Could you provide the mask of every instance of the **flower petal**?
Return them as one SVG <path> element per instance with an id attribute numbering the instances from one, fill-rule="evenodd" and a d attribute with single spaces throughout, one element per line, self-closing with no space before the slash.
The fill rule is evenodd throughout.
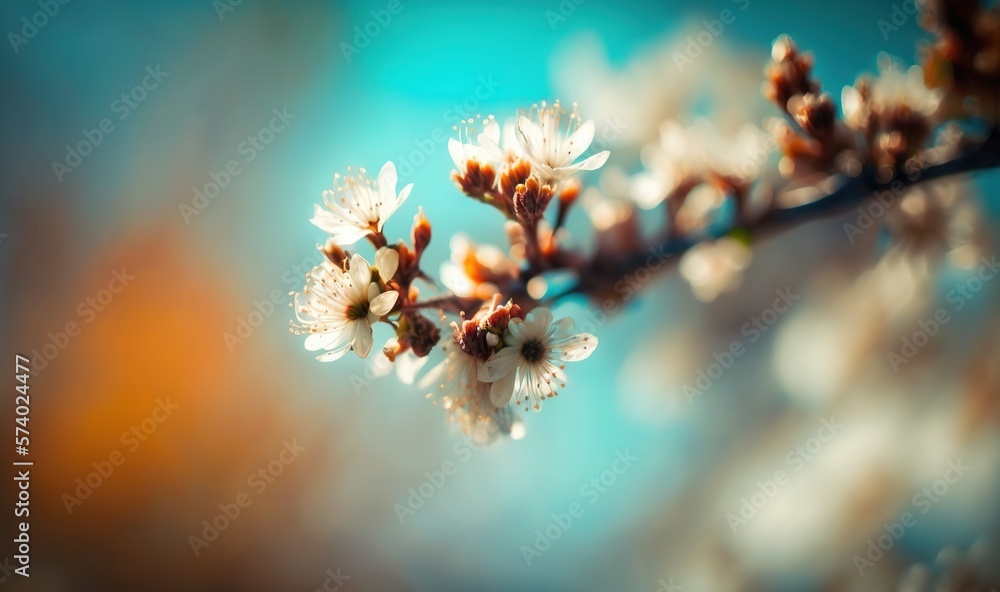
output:
<path id="1" fill-rule="evenodd" d="M 588 120 L 579 127 L 564 143 L 563 148 L 566 152 L 566 162 L 571 163 L 588 149 L 593 141 L 595 133 L 595 126 L 592 120 Z"/>
<path id="2" fill-rule="evenodd" d="M 573 165 L 576 170 L 595 170 L 603 166 L 610 156 L 610 151 L 605 150 L 586 159 L 575 165 Z"/>
<path id="3" fill-rule="evenodd" d="M 522 360 L 520 349 L 508 347 L 502 349 L 492 355 L 490 359 L 483 363 L 478 370 L 478 380 L 481 382 L 494 382 L 498 380 L 508 373 L 513 373 L 517 365 Z"/>
<path id="4" fill-rule="evenodd" d="M 383 282 L 387 283 L 392 279 L 396 272 L 398 267 L 399 256 L 398 252 L 394 249 L 386 247 L 382 247 L 376 252 L 375 261 L 375 266 L 377 267 L 379 275 Z"/>
<path id="5" fill-rule="evenodd" d="M 395 363 L 398 377 L 401 382 L 408 385 L 413 385 L 419 372 L 428 361 L 427 357 L 420 358 L 410 352 L 406 352 L 396 357 Z"/>
<path id="6" fill-rule="evenodd" d="M 500 141 L 501 131 L 498 122 L 491 116 L 483 121 L 483 132 L 479 135 L 478 140 L 481 146 L 486 146 L 488 141 L 494 145 L 498 145 Z"/>
<path id="7" fill-rule="evenodd" d="M 342 224 L 339 218 L 325 208 L 318 204 L 314 204 L 314 216 L 310 220 L 311 223 L 328 233 L 332 232 Z"/>
<path id="8" fill-rule="evenodd" d="M 529 329 L 528 337 L 532 338 L 539 339 L 545 336 L 554 318 L 551 312 L 548 308 L 540 307 L 533 310 L 526 315 L 525 321 Z"/>
<path id="9" fill-rule="evenodd" d="M 596 336 L 588 333 L 581 333 L 552 343 L 553 354 L 563 361 L 575 362 L 583 360 L 589 357 L 594 351 L 598 344 L 598 340 Z"/>
<path id="10" fill-rule="evenodd" d="M 448 145 L 448 151 L 460 175 L 464 174 L 465 163 L 467 159 L 465 145 L 455 138 L 449 138 Z"/>
<path id="11" fill-rule="evenodd" d="M 388 201 L 384 201 L 380 209 L 379 220 L 377 227 L 380 232 L 385 223 L 391 216 L 402 204 L 408 198 L 414 184 L 410 183 L 401 190 L 398 195 Z"/>
<path id="12" fill-rule="evenodd" d="M 360 254 L 356 253 L 351 257 L 350 267 L 347 273 L 356 288 L 360 289 L 362 294 L 367 294 L 368 286 L 371 282 L 371 269 L 369 264 Z"/>
<path id="13" fill-rule="evenodd" d="M 371 326 L 363 320 L 353 322 L 353 332 L 351 342 L 351 346 L 360 358 L 366 358 L 372 348 L 373 342 L 373 335 Z"/>
<path id="14" fill-rule="evenodd" d="M 516 129 L 516 133 L 518 141 L 526 155 L 534 157 L 540 156 L 539 147 L 542 133 L 538 125 L 525 116 L 522 115 L 517 118 Z"/>
<path id="15" fill-rule="evenodd" d="M 380 294 L 370 301 L 369 310 L 369 320 L 373 314 L 376 320 L 389 313 L 396 302 L 399 295 L 397 291 L 391 290 Z"/>
<path id="16" fill-rule="evenodd" d="M 515 386 L 516 372 L 511 371 L 507 373 L 502 377 L 491 385 L 490 390 L 490 399 L 493 405 L 498 408 L 502 408 L 509 404 L 513 396 Z"/>
<path id="17" fill-rule="evenodd" d="M 361 228 L 355 225 L 347 223 L 335 214 L 317 204 L 316 203 L 314 211 L 314 217 L 310 219 L 310 222 L 331 236 L 336 243 L 346 245 L 352 244 L 365 237 L 370 231 L 366 228 Z"/>
<path id="18" fill-rule="evenodd" d="M 350 351 L 350 343 L 346 340 L 343 345 L 336 349 L 325 352 L 315 358 L 319 361 L 324 362 L 332 362 L 342 357 L 346 352 Z"/>
<path id="19" fill-rule="evenodd" d="M 381 290 L 377 284 L 373 282 L 368 285 L 367 289 L 364 294 L 365 301 L 370 304 L 373 300 L 381 294 Z"/>
<path id="20" fill-rule="evenodd" d="M 331 345 L 340 337 L 340 334 L 332 332 L 325 332 L 323 333 L 313 333 L 308 336 L 305 341 L 305 349 L 309 351 L 315 351 L 323 349 L 327 349 Z"/>
<path id="21" fill-rule="evenodd" d="M 527 337 L 525 333 L 526 329 L 524 325 L 525 321 L 518 318 L 510 320 L 507 327 L 507 333 L 504 337 L 504 343 L 509 346 L 520 347 L 524 342 Z"/>
<path id="22" fill-rule="evenodd" d="M 551 338 L 558 338 L 575 334 L 575 323 L 573 319 L 569 317 L 565 317 L 554 322 L 549 328 L 547 335 Z"/>
<path id="23" fill-rule="evenodd" d="M 391 201 L 395 202 L 396 198 L 397 172 L 395 166 L 391 161 L 387 161 L 380 170 L 377 179 L 377 183 L 380 201 L 383 205 Z"/>

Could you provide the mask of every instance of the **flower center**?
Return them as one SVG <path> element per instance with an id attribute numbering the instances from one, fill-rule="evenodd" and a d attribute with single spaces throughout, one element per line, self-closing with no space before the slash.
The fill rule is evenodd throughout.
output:
<path id="1" fill-rule="evenodd" d="M 357 320 L 367 318 L 369 311 L 370 304 L 367 301 L 362 303 L 349 305 L 346 312 L 348 320 Z"/>
<path id="2" fill-rule="evenodd" d="M 545 355 L 545 349 L 541 342 L 535 341 L 532 341 L 522 344 L 522 354 L 525 359 L 531 362 L 539 361 Z"/>

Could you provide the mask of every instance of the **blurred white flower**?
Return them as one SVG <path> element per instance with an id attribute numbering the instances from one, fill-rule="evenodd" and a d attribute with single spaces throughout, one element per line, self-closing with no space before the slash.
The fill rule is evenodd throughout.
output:
<path id="1" fill-rule="evenodd" d="M 549 105 L 544 101 L 539 105 L 534 105 L 528 116 L 522 115 L 517 118 L 516 133 L 524 155 L 536 170 L 537 174 L 545 181 L 560 181 L 582 170 L 595 170 L 604 165 L 611 153 L 606 150 L 575 163 L 573 162 L 589 148 L 594 139 L 595 129 L 593 121 L 582 121 L 575 103 L 571 112 L 565 112 L 557 99 L 553 104 Z"/>
<path id="2" fill-rule="evenodd" d="M 714 242 L 708 241 L 699 243 L 684 254 L 680 262 L 680 272 L 691 286 L 696 297 L 703 302 L 708 302 L 717 298 L 720 294 L 734 290 L 741 284 L 744 271 L 750 263 L 752 256 L 750 248 L 741 242 L 731 237 L 724 237 Z"/>
<path id="3" fill-rule="evenodd" d="M 381 232 L 385 222 L 407 198 L 412 188 L 412 184 L 407 185 L 397 194 L 397 173 L 394 164 L 390 161 L 384 164 L 379 173 L 375 183 L 368 177 L 365 169 L 361 168 L 357 174 L 352 174 L 348 168 L 347 176 L 342 176 L 338 173 L 334 175 L 335 187 L 331 190 L 326 190 L 323 195 L 326 209 L 317 204 L 314 210 L 314 217 L 309 221 L 329 234 L 336 243 L 344 245 L 352 244 L 370 234 Z"/>
<path id="4" fill-rule="evenodd" d="M 629 153 L 656 139 L 657 129 L 651 123 L 674 119 L 687 119 L 691 113 L 703 109 L 707 97 L 711 98 L 712 118 L 723 130 L 736 129 L 746 121 L 758 121 L 772 109 L 757 90 L 760 86 L 760 67 L 767 55 L 743 47 L 731 48 L 724 34 L 706 47 L 699 47 L 700 55 L 688 65 L 678 65 L 677 56 L 688 56 L 693 38 L 704 32 L 704 25 L 696 19 L 680 23 L 671 35 L 645 45 L 624 62 L 610 59 L 604 40 L 594 32 L 576 35 L 563 42 L 553 55 L 552 79 L 559 96 L 572 96 L 587 107 L 587 112 L 598 124 L 597 136 L 602 138 L 601 127 L 619 119 L 625 124 L 614 128 L 614 146 Z"/>
<path id="5" fill-rule="evenodd" d="M 398 252 L 383 246 L 376 254 L 377 278 L 372 277 L 373 269 L 361 255 L 354 254 L 346 271 L 338 268 L 328 261 L 324 261 L 310 272 L 304 292 L 294 294 L 295 315 L 300 325 L 293 324 L 293 331 L 307 335 L 305 346 L 308 351 L 327 350 L 316 359 L 326 362 L 336 360 L 352 349 L 361 358 L 366 358 L 373 344 L 372 324 L 391 311 L 398 297 L 398 292 L 381 288 L 395 275 L 398 264 Z"/>
<path id="6" fill-rule="evenodd" d="M 648 209 L 655 207 L 674 191 L 686 184 L 695 184 L 710 180 L 714 177 L 729 179 L 732 183 L 747 184 L 754 180 L 775 146 L 768 144 L 769 138 L 763 131 L 752 125 L 746 125 L 733 137 L 724 137 L 709 120 L 702 119 L 685 128 L 677 121 L 665 121 L 660 125 L 660 143 L 647 146 L 642 152 L 641 157 L 645 170 L 633 179 L 633 194 L 636 201 L 641 207 Z"/>
<path id="7" fill-rule="evenodd" d="M 524 427 L 517 419 L 509 407 L 498 408 L 490 402 L 490 384 L 479 380 L 478 373 L 483 361 L 464 352 L 454 339 L 448 339 L 441 345 L 445 355 L 443 361 L 431 368 L 418 384 L 422 388 L 437 387 L 426 396 L 444 408 L 451 422 L 456 423 L 463 432 L 481 442 L 493 441 L 500 435 L 509 435 L 516 440 L 524 436 Z"/>
<path id="8" fill-rule="evenodd" d="M 842 92 L 841 103 L 845 121 L 852 127 L 859 129 L 865 129 L 871 115 L 882 116 L 887 115 L 901 107 L 929 118 L 935 114 L 944 94 L 939 90 L 931 90 L 925 85 L 923 68 L 915 65 L 906 70 L 887 54 L 883 53 L 878 56 L 879 75 L 869 82 L 865 79 L 854 86 L 845 86 Z"/>
<path id="9" fill-rule="evenodd" d="M 464 234 L 455 234 L 450 241 L 451 260 L 442 264 L 440 272 L 441 281 L 447 288 L 457 295 L 465 297 L 475 297 L 485 300 L 498 291 L 497 283 L 504 282 L 516 277 L 518 269 L 516 264 L 497 247 L 490 245 L 479 246 Z"/>
<path id="10" fill-rule="evenodd" d="M 479 381 L 493 383 L 490 392 L 490 399 L 496 407 L 505 407 L 516 393 L 515 403 L 520 405 L 522 400 L 529 401 L 535 411 L 541 410 L 541 400 L 558 394 L 552 384 L 553 379 L 565 386 L 564 366 L 559 362 L 584 360 L 592 354 L 598 343 L 597 337 L 588 333 L 574 333 L 575 329 L 572 319 L 565 318 L 553 323 L 552 312 L 545 308 L 539 308 L 529 312 L 525 319 L 511 319 L 503 338 L 503 347 L 492 355 L 479 369 Z"/>

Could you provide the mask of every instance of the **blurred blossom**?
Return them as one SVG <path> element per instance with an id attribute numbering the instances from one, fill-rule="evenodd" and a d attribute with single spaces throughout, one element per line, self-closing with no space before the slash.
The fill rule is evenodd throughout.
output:
<path id="1" fill-rule="evenodd" d="M 694 185 L 703 181 L 715 179 L 739 186 L 745 186 L 754 180 L 768 155 L 767 144 L 769 139 L 763 131 L 751 125 L 744 126 L 734 137 L 723 137 L 710 121 L 702 119 L 686 128 L 676 121 L 666 121 L 660 127 L 660 141 L 645 148 L 641 154 L 645 170 L 636 177 L 633 188 L 635 198 L 641 207 L 650 209 L 687 185 Z"/>
<path id="2" fill-rule="evenodd" d="M 687 280 L 698 299 L 702 301 L 712 301 L 722 293 L 735 290 L 739 287 L 744 271 L 751 261 L 751 251 L 743 242 L 730 237 L 724 237 L 716 241 L 700 243 L 685 254 L 680 263 L 681 274 Z"/>

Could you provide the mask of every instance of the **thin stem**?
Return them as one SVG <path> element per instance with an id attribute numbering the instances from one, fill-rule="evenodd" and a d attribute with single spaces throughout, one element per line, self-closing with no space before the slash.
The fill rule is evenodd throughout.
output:
<path id="1" fill-rule="evenodd" d="M 431 308 L 435 308 L 452 311 L 458 313 L 467 311 L 481 302 L 479 299 L 464 297 L 452 294 L 448 294 L 426 300 L 405 305 L 401 307 L 401 311 L 413 311 Z"/>
<path id="2" fill-rule="evenodd" d="M 373 245 L 376 249 L 387 246 L 387 240 L 382 232 L 378 231 L 374 231 L 368 235 L 369 240 Z"/>
<path id="3" fill-rule="evenodd" d="M 520 224 L 524 230 L 526 238 L 525 251 L 529 266 L 524 279 L 529 279 L 541 272 L 542 268 L 540 241 L 538 235 L 538 224 L 536 222 L 528 224 Z"/>
<path id="4" fill-rule="evenodd" d="M 491 188 L 485 193 L 484 197 L 488 197 L 492 199 L 492 202 L 486 202 L 489 203 L 498 209 L 509 219 L 516 220 L 516 216 L 513 210 L 513 205 L 510 197 L 495 188 Z"/>

